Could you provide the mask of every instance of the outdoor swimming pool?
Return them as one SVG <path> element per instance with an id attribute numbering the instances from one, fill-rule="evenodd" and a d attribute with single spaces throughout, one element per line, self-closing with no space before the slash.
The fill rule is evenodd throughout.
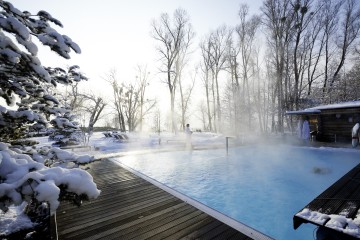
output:
<path id="1" fill-rule="evenodd" d="M 293 230 L 292 223 L 293 216 L 309 202 L 360 162 L 360 152 L 352 149 L 337 149 L 325 148 L 321 149 L 300 147 L 270 146 L 259 146 L 257 147 L 239 147 L 230 149 L 227 157 L 224 149 L 186 152 L 182 151 L 139 155 L 132 155 L 116 158 L 115 160 L 169 187 L 257 230 L 275 239 L 290 239 L 297 240 L 312 239 L 315 227 L 310 224 L 303 224 L 297 231 Z"/>

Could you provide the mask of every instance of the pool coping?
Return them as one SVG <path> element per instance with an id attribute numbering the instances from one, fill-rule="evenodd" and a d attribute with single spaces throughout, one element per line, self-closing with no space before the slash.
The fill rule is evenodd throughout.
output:
<path id="1" fill-rule="evenodd" d="M 111 161 L 117 164 L 136 175 L 141 178 L 149 182 L 159 188 L 178 198 L 183 201 L 196 208 L 211 216 L 229 226 L 237 230 L 245 235 L 254 239 L 255 240 L 276 240 L 259 231 L 224 214 L 192 198 L 185 195 L 174 189 L 163 184 L 155 179 L 143 174 L 140 172 L 118 161 L 113 157 L 111 158 L 107 158 Z"/>

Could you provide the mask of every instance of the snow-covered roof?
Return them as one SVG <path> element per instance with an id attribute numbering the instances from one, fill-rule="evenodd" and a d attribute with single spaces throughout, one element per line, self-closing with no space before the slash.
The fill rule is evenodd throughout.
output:
<path id="1" fill-rule="evenodd" d="M 350 108 L 360 108 L 360 100 L 355 100 L 357 101 L 351 101 L 339 103 L 324 105 L 318 106 L 313 108 L 316 109 L 322 110 L 329 109 L 333 109 Z"/>
<path id="2" fill-rule="evenodd" d="M 305 110 L 291 111 L 286 111 L 286 114 L 289 115 L 297 115 L 312 114 L 320 114 L 321 112 L 320 110 L 314 109 L 303 109 Z"/>
<path id="3" fill-rule="evenodd" d="M 303 110 L 291 111 L 287 111 L 286 114 L 289 115 L 295 115 L 314 114 L 320 114 L 321 112 L 321 110 L 338 109 L 351 108 L 360 108 L 360 100 L 355 100 L 357 101 L 351 101 L 339 103 L 325 105 L 321 105 L 316 107 L 304 109 Z"/>

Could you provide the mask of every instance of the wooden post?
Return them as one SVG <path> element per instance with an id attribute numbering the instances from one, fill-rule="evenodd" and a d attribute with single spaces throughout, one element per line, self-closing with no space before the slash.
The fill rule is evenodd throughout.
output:
<path id="1" fill-rule="evenodd" d="M 226 155 L 228 155 L 229 139 L 230 138 L 236 138 L 232 136 L 226 136 Z"/>
<path id="2" fill-rule="evenodd" d="M 228 143 L 229 137 L 226 137 L 226 155 L 228 155 Z"/>

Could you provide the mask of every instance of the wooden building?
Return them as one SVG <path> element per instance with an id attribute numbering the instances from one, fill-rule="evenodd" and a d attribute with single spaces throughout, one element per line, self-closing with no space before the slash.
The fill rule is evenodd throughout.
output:
<path id="1" fill-rule="evenodd" d="M 353 127 L 356 123 L 360 123 L 360 100 L 356 100 L 358 101 L 353 101 L 334 104 L 324 105 L 319 106 L 302 110 L 294 111 L 287 111 L 286 114 L 292 116 L 304 117 L 307 116 L 310 118 L 310 129 L 313 133 L 317 141 L 334 142 L 351 142 L 352 138 L 351 133 Z"/>

